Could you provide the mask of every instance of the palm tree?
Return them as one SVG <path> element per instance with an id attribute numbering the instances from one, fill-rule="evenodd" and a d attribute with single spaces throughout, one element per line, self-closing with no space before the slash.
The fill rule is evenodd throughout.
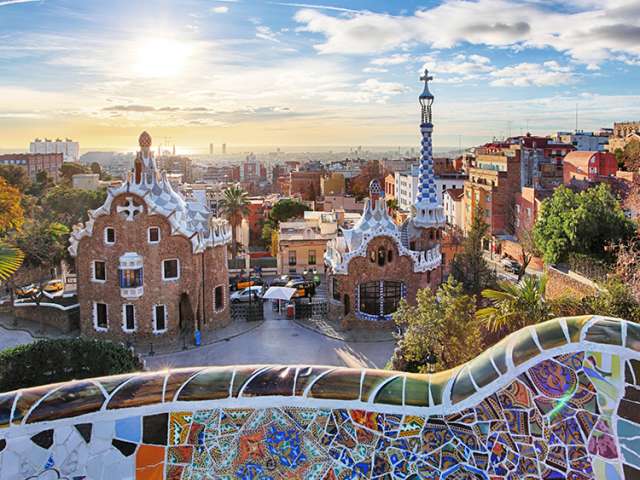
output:
<path id="1" fill-rule="evenodd" d="M 5 243 L 0 243 L 0 281 L 5 281 L 19 269 L 24 259 L 24 254 L 20 249 L 10 246 Z"/>
<path id="2" fill-rule="evenodd" d="M 232 230 L 232 257 L 234 260 L 237 256 L 238 250 L 236 234 L 236 228 L 241 224 L 243 217 L 249 213 L 248 205 L 249 205 L 248 195 L 246 191 L 242 189 L 238 184 L 227 188 L 223 192 L 223 197 L 219 203 L 219 209 L 224 215 L 230 223 Z"/>
<path id="3" fill-rule="evenodd" d="M 546 277 L 524 277 L 521 282 L 516 284 L 504 281 L 498 282 L 499 290 L 489 289 L 482 290 L 482 296 L 491 301 L 492 305 L 478 310 L 476 314 L 477 318 L 483 322 L 489 330 L 496 332 L 505 329 L 514 331 L 529 325 L 541 322 L 553 317 L 553 306 L 545 298 Z"/>

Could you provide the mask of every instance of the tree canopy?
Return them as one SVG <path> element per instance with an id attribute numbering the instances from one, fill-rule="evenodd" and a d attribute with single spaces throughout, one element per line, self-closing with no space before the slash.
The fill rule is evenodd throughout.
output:
<path id="1" fill-rule="evenodd" d="M 368 196 L 369 183 L 374 179 L 382 181 L 384 174 L 382 166 L 378 160 L 370 160 L 362 167 L 359 175 L 352 179 L 350 183 L 350 188 L 351 192 L 356 198 L 358 200 Z"/>
<path id="2" fill-rule="evenodd" d="M 624 167 L 625 170 L 632 171 L 636 171 L 640 170 L 640 141 L 634 140 L 628 143 L 623 149 L 616 149 L 615 155 L 619 166 Z"/>
<path id="3" fill-rule="evenodd" d="M 596 257 L 606 257 L 605 247 L 613 243 L 627 240 L 635 234 L 636 226 L 632 221 L 626 218 L 619 202 L 612 194 L 607 184 L 601 184 L 578 193 L 562 186 L 558 187 L 550 198 L 544 200 L 540 216 L 535 225 L 533 233 L 536 246 L 542 252 L 545 262 L 552 264 L 566 261 L 570 253 L 584 254 Z"/>
<path id="4" fill-rule="evenodd" d="M 301 216 L 310 208 L 307 205 L 296 200 L 290 199 L 283 199 L 276 202 L 269 213 L 269 221 L 270 219 L 274 228 L 282 221 L 284 221 Z"/>
<path id="5" fill-rule="evenodd" d="M 491 286 L 495 283 L 495 276 L 486 261 L 483 255 L 482 241 L 486 234 L 489 226 L 484 222 L 484 213 L 482 209 L 478 208 L 474 212 L 472 224 L 466 237 L 462 243 L 462 251 L 456 254 L 452 262 L 451 269 L 451 274 L 453 278 L 462 284 L 466 292 L 476 295 L 479 295 L 482 290 Z"/>
<path id="6" fill-rule="evenodd" d="M 10 185 L 16 188 L 23 193 L 27 191 L 31 185 L 31 180 L 25 168 L 15 165 L 0 165 L 0 177 L 4 178 Z"/>
<path id="7" fill-rule="evenodd" d="M 25 255 L 24 263 L 28 266 L 50 268 L 60 263 L 67 253 L 67 246 L 68 236 L 70 232 L 69 228 L 63 224 L 49 221 L 36 221 L 31 219 L 25 223 L 21 231 L 15 235 L 14 240 L 16 245 Z"/>
<path id="8" fill-rule="evenodd" d="M 220 212 L 225 216 L 231 225 L 232 233 L 232 258 L 236 259 L 238 252 L 238 245 L 236 235 L 236 227 L 241 224 L 243 217 L 248 215 L 249 210 L 248 208 L 249 204 L 248 193 L 238 185 L 228 187 L 223 192 L 223 197 L 219 203 Z"/>
<path id="9" fill-rule="evenodd" d="M 60 173 L 63 179 L 69 183 L 71 182 L 73 175 L 78 174 L 82 174 L 91 173 L 91 169 L 84 166 L 78 163 L 70 162 L 64 162 L 60 169 Z"/>
<path id="10" fill-rule="evenodd" d="M 101 189 L 96 191 L 72 188 L 66 185 L 58 185 L 46 192 L 42 199 L 42 205 L 43 209 L 51 220 L 64 224 L 70 227 L 80 222 L 88 220 L 88 210 L 92 210 L 97 208 L 103 204 L 106 198 L 106 189 Z"/>
<path id="11" fill-rule="evenodd" d="M 24 221 L 24 212 L 21 203 L 21 195 L 19 190 L 15 187 L 10 185 L 4 178 L 0 178 L 0 234 L 4 234 L 9 231 L 19 229 L 22 225 Z"/>
<path id="12" fill-rule="evenodd" d="M 462 285 L 452 279 L 441 285 L 435 295 L 430 289 L 422 289 L 418 291 L 415 307 L 402 300 L 398 309 L 393 316 L 394 320 L 404 331 L 394 355 L 394 368 L 422 372 L 437 371 L 451 368 L 470 360 L 483 351 L 483 343 L 478 321 L 475 318 L 475 301 L 473 297 L 464 293 Z"/>

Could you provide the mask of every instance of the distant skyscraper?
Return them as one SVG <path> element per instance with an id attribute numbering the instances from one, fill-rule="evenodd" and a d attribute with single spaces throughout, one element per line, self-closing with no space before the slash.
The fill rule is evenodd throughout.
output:
<path id="1" fill-rule="evenodd" d="M 29 153 L 49 154 L 54 153 L 61 153 L 65 162 L 77 162 L 79 159 L 79 143 L 68 139 L 62 140 L 58 137 L 55 141 L 48 139 L 43 139 L 37 138 L 30 144 Z"/>
<path id="2" fill-rule="evenodd" d="M 213 155 L 213 143 L 210 143 L 209 146 L 209 154 L 212 155 Z"/>
<path id="3" fill-rule="evenodd" d="M 223 155 L 227 153 L 226 148 L 226 143 L 223 143 L 222 146 L 222 153 Z"/>

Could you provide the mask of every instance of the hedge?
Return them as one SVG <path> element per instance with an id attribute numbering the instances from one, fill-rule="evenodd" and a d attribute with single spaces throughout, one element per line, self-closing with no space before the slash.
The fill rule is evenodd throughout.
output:
<path id="1" fill-rule="evenodd" d="M 0 351 L 0 393 L 17 389 L 77 379 L 132 372 L 142 369 L 142 365 L 135 354 L 123 345 L 106 341 L 77 339 L 66 339 L 42 340 L 36 342 Z"/>

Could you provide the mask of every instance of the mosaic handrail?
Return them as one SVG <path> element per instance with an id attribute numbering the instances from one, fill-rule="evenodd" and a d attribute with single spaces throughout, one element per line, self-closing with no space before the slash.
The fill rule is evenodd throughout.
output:
<path id="1" fill-rule="evenodd" d="M 265 479 L 288 478 L 387 478 L 392 479 L 443 478 L 518 478 L 631 479 L 640 476 L 640 325 L 608 318 L 587 316 L 551 320 L 516 332 L 471 361 L 455 369 L 428 376 L 389 371 L 317 366 L 249 366 L 192 368 L 123 375 L 63 383 L 0 394 L 0 478 L 33 478 L 50 472 L 53 478 L 220 478 Z"/>

